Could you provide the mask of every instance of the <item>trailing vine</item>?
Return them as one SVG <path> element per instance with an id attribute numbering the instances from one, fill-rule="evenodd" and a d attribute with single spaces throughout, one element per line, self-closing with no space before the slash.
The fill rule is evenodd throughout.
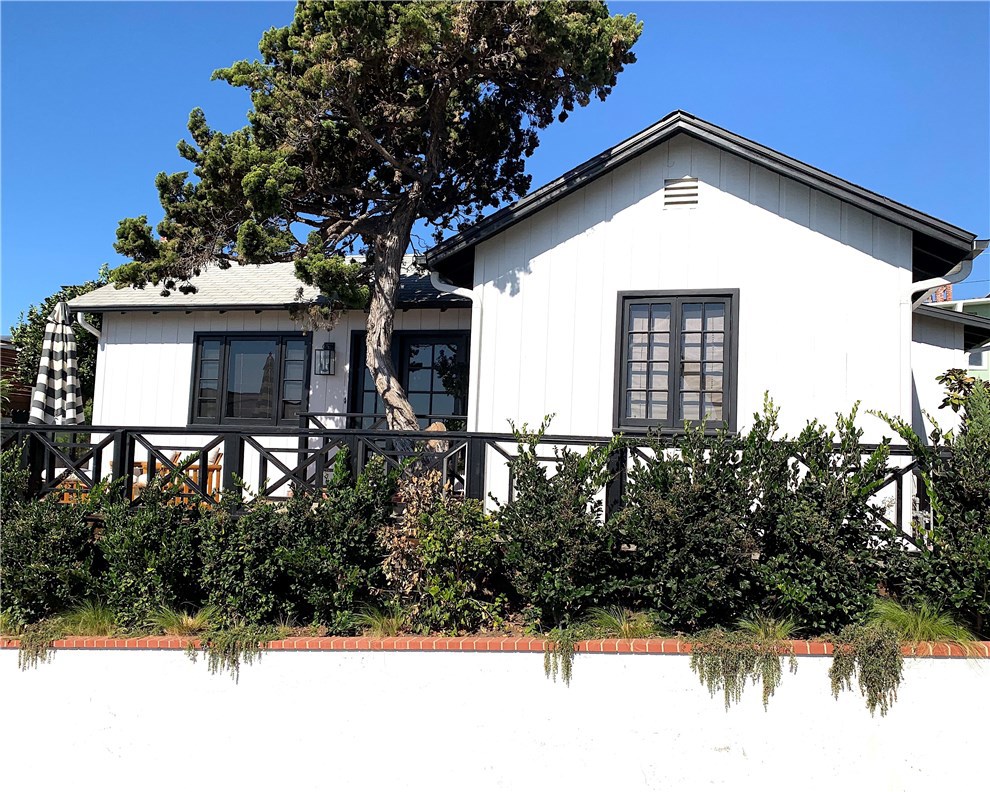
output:
<path id="1" fill-rule="evenodd" d="M 897 690 L 903 678 L 903 658 L 897 633 L 888 626 L 873 623 L 865 625 L 854 625 L 844 628 L 834 641 L 833 660 L 829 673 L 833 696 L 837 699 L 841 690 L 853 690 L 853 676 L 858 678 L 858 687 L 866 699 L 867 706 L 873 715 L 879 706 L 881 716 L 885 716 L 897 697 Z"/>
<path id="2" fill-rule="evenodd" d="M 279 638 L 279 633 L 275 628 L 244 624 L 240 624 L 229 628 L 206 631 L 203 635 L 201 642 L 202 650 L 206 657 L 209 671 L 213 674 L 223 671 L 228 671 L 234 681 L 238 681 L 241 664 L 252 665 L 256 659 L 260 658 L 268 642 Z M 187 654 L 194 662 L 197 658 L 197 650 L 192 642 L 187 649 Z"/>
<path id="3" fill-rule="evenodd" d="M 569 686 L 572 678 L 573 664 L 574 658 L 577 652 L 576 643 L 583 638 L 582 632 L 577 626 L 572 626 L 554 628 L 545 636 L 544 667 L 546 677 L 556 682 L 558 674 L 565 685 Z"/>
<path id="4" fill-rule="evenodd" d="M 18 636 L 19 641 L 18 664 L 19 669 L 24 670 L 37 667 L 39 663 L 45 663 L 50 662 L 53 651 L 52 643 L 66 636 L 66 628 L 60 619 L 47 619 L 34 624 L 29 624 L 25 626 Z"/>
<path id="5" fill-rule="evenodd" d="M 762 685 L 762 700 L 765 711 L 783 676 L 782 657 L 787 655 L 790 673 L 796 673 L 797 664 L 792 645 L 786 641 L 756 637 L 751 632 L 714 629 L 697 634 L 691 641 L 691 655 L 690 666 L 713 697 L 719 690 L 724 693 L 725 709 L 729 709 L 731 704 L 739 702 L 748 680 Z"/>

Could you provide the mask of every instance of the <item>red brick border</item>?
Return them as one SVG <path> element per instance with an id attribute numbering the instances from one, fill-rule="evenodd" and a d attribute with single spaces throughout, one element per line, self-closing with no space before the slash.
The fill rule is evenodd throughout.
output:
<path id="1" fill-rule="evenodd" d="M 272 651 L 457 651 L 480 652 L 544 652 L 546 643 L 543 639 L 510 637 L 467 637 L 461 638 L 403 636 L 387 638 L 350 637 L 298 637 L 272 641 L 265 647 Z M 200 640 L 183 637 L 153 636 L 141 638 L 70 637 L 53 642 L 54 649 L 112 649 L 185 650 L 191 643 L 196 649 L 201 648 Z M 690 642 L 674 638 L 629 640 L 609 639 L 578 642 L 577 652 L 591 654 L 624 654 L 685 655 L 690 653 Z M 990 642 L 978 642 L 970 648 L 948 643 L 928 643 L 902 646 L 902 653 L 908 657 L 959 658 L 990 658 Z M 796 656 L 826 657 L 832 654 L 832 645 L 826 642 L 794 640 L 790 642 Z M 20 644 L 19 640 L 0 637 L 0 649 L 18 649 Z"/>

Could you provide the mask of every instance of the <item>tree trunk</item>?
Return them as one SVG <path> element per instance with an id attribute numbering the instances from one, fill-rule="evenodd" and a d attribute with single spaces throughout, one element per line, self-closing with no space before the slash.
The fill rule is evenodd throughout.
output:
<path id="1" fill-rule="evenodd" d="M 395 308 L 401 272 L 402 259 L 408 247 L 419 198 L 415 194 L 410 201 L 398 207 L 385 232 L 375 238 L 373 248 L 375 276 L 373 280 L 367 323 L 366 363 L 383 403 L 388 427 L 394 430 L 415 430 L 420 427 L 393 365 L 391 350 Z"/>

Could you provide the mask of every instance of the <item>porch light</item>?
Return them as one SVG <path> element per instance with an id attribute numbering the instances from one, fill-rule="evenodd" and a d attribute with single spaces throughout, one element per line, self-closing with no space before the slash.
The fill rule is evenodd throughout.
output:
<path id="1" fill-rule="evenodd" d="M 335 342 L 324 342 L 322 349 L 317 349 L 315 358 L 314 373 L 318 375 L 334 375 L 336 372 L 336 357 Z"/>

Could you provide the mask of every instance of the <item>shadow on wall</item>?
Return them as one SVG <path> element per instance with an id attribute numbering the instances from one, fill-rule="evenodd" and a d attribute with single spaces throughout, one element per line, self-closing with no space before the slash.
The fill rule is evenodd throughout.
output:
<path id="1" fill-rule="evenodd" d="M 658 192 L 656 185 L 658 177 L 662 189 L 667 147 L 666 142 L 610 173 L 595 179 L 587 177 L 577 179 L 572 183 L 582 187 L 594 181 L 596 189 L 579 189 L 521 222 L 517 226 L 488 243 L 491 247 L 490 260 L 502 264 L 496 277 L 485 277 L 500 291 L 514 297 L 519 293 L 521 274 L 531 272 L 531 262 L 557 247 L 590 231 L 601 224 L 610 222 L 617 214 Z M 511 259 L 523 262 L 517 266 L 510 266 L 506 260 L 507 248 L 513 252 Z M 516 241 L 510 245 L 508 241 L 514 237 Z M 610 151 L 599 156 L 606 157 Z"/>

